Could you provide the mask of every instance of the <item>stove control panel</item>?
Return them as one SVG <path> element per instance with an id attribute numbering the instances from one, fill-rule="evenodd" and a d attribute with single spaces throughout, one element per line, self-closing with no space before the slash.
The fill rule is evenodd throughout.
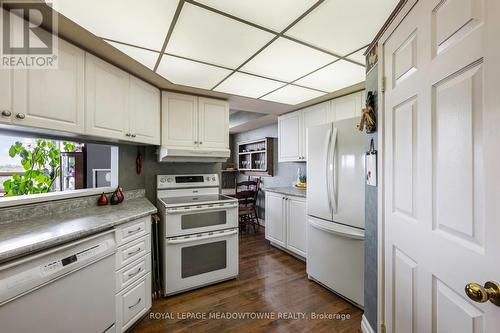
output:
<path id="1" fill-rule="evenodd" d="M 160 189 L 188 188 L 199 187 L 219 187 L 219 178 L 217 174 L 195 174 L 189 175 L 183 174 L 185 175 L 157 175 L 157 188 Z"/>

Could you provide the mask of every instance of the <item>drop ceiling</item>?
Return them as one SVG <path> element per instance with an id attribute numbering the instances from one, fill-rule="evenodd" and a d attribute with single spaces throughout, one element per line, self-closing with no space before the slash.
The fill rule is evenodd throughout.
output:
<path id="1" fill-rule="evenodd" d="M 174 84 L 260 100 L 292 105 L 303 103 L 364 81 L 364 51 L 397 4 L 398 0 L 286 0 L 144 0 L 87 0 L 83 1 L 57 1 L 55 9 L 60 13 L 155 73 Z"/>

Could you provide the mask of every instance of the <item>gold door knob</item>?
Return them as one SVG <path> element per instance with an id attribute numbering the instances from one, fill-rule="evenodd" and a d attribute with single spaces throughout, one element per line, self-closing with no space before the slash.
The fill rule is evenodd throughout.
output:
<path id="1" fill-rule="evenodd" d="M 489 281 L 485 283 L 484 287 L 476 283 L 470 283 L 465 286 L 465 292 L 469 298 L 476 302 L 483 303 L 489 300 L 489 301 L 498 306 L 500 306 L 500 284 L 493 281 Z"/>

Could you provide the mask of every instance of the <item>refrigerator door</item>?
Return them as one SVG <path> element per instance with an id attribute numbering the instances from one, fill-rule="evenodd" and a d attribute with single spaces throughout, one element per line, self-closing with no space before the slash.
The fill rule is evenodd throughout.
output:
<path id="1" fill-rule="evenodd" d="M 332 143 L 335 133 L 332 122 L 326 124 L 307 128 L 307 214 L 316 217 L 327 220 L 332 220 L 333 214 L 333 172 L 332 157 L 331 153 L 332 149 Z"/>
<path id="2" fill-rule="evenodd" d="M 345 225 L 365 229 L 365 176 L 364 171 L 365 165 L 365 141 L 364 134 L 356 129 L 357 122 L 359 121 L 355 118 L 334 122 L 333 125 L 337 131 L 336 144 L 333 153 L 333 192 L 332 196 L 335 200 L 333 202 L 333 215 L 332 220 Z"/>

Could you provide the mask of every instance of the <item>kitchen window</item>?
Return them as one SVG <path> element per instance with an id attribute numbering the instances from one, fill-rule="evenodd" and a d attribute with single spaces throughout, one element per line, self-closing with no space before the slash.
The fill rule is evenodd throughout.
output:
<path id="1" fill-rule="evenodd" d="M 9 133 L 0 133 L 0 201 L 13 197 L 36 195 L 40 196 L 57 192 L 65 192 L 78 190 L 102 188 L 117 186 L 118 180 L 118 147 L 109 145 L 77 142 L 77 141 L 21 136 Z"/>

